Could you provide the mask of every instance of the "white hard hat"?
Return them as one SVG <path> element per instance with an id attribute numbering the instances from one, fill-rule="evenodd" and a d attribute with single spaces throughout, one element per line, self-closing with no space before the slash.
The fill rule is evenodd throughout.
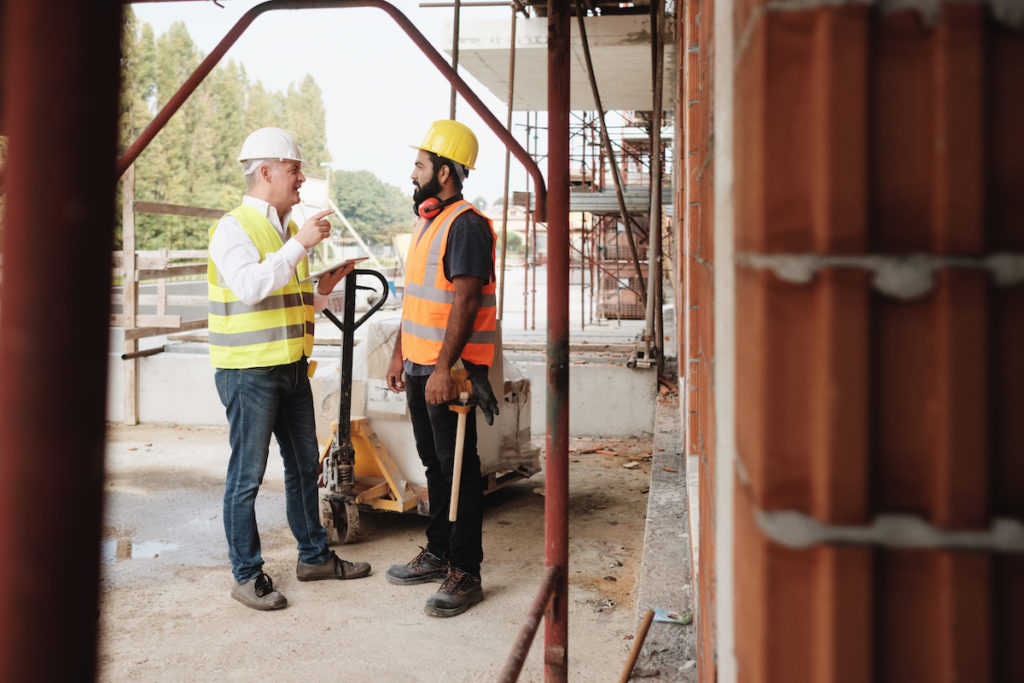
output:
<path id="1" fill-rule="evenodd" d="M 273 159 L 280 160 L 302 161 L 301 150 L 292 135 L 283 129 L 275 127 L 266 127 L 257 130 L 250 134 L 244 141 L 237 161 L 242 162 L 253 160 Z"/>

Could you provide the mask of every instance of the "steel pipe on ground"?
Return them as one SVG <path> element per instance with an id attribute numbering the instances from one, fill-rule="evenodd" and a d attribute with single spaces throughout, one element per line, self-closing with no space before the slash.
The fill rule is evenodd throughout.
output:
<path id="1" fill-rule="evenodd" d="M 558 567 L 548 566 L 545 571 L 541 586 L 524 620 L 508 660 L 499 677 L 499 683 L 511 683 L 517 680 L 539 626 L 541 618 L 549 605 L 560 574 Z"/>

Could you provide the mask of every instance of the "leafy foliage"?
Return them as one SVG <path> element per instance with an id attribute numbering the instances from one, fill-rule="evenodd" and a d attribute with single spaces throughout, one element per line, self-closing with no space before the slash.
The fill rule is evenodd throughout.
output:
<path id="1" fill-rule="evenodd" d="M 262 126 L 279 126 L 290 130 L 297 138 L 307 160 L 314 166 L 331 159 L 327 150 L 325 112 L 320 89 L 309 74 L 285 94 L 267 91 L 259 81 L 251 85 L 243 67 L 232 61 L 217 67 L 185 102 L 136 161 L 136 199 L 229 210 L 237 205 L 246 188 L 236 158 L 246 134 Z M 149 24 L 138 22 L 130 8 L 126 6 L 122 48 L 122 96 L 120 129 L 122 150 L 132 143 L 205 57 L 192 40 L 183 22 L 174 23 L 166 33 L 157 37 Z M 136 223 L 138 249 L 203 249 L 208 243 L 209 220 L 163 215 L 137 214 Z M 115 241 L 120 245 L 120 228 Z"/>
<path id="2" fill-rule="evenodd" d="M 362 238 L 370 244 L 389 244 L 393 236 L 400 233 L 409 232 L 414 221 L 411 198 L 407 196 L 398 187 L 385 183 L 368 171 L 335 171 L 331 181 L 331 193 L 335 203 Z"/>

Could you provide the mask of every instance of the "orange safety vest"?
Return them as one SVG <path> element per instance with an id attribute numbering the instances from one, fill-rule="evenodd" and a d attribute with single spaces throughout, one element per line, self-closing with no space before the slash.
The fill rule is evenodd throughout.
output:
<path id="1" fill-rule="evenodd" d="M 476 210 L 469 201 L 461 200 L 448 206 L 429 223 L 424 218 L 416 223 L 406 263 L 406 282 L 403 303 L 401 344 L 404 358 L 420 365 L 432 365 L 436 363 L 446 332 L 450 310 L 455 298 L 455 285 L 445 277 L 443 264 L 450 228 L 456 217 L 467 211 Z M 471 335 L 461 354 L 463 361 L 490 366 L 494 357 L 496 318 L 496 283 L 493 278 L 483 286 L 481 304 L 476 316 Z M 496 237 L 491 221 L 486 219 L 492 235 L 492 264 L 494 261 Z"/>

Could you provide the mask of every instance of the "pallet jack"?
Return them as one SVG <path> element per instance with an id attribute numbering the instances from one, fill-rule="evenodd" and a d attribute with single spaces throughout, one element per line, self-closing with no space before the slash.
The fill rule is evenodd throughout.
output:
<path id="1" fill-rule="evenodd" d="M 367 505 L 376 509 L 405 512 L 417 506 L 419 499 L 365 418 L 351 419 L 354 331 L 387 302 L 389 288 L 386 278 L 376 270 L 355 269 L 345 277 L 343 317 L 340 321 L 329 309 L 322 313 L 342 331 L 338 421 L 332 423 L 332 436 L 320 454 L 321 489 L 320 500 L 320 516 L 331 543 L 346 543 L 354 541 L 359 531 L 359 505 Z M 355 295 L 357 290 L 378 291 L 375 287 L 357 285 L 357 278 L 362 275 L 373 276 L 379 280 L 382 287 L 379 298 L 359 319 L 355 321 Z"/>

